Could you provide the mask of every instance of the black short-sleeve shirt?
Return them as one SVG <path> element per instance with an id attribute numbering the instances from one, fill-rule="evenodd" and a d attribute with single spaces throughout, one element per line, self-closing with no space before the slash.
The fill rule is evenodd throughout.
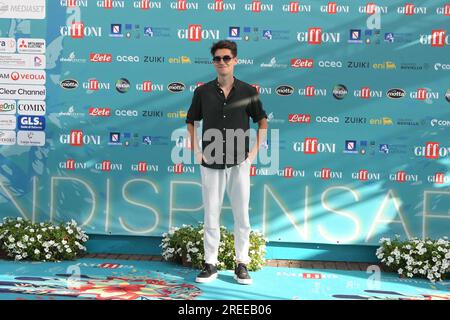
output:
<path id="1" fill-rule="evenodd" d="M 233 86 L 227 98 L 225 96 L 216 79 L 198 87 L 194 92 L 191 105 L 187 114 L 186 123 L 193 123 L 203 120 L 202 137 L 202 149 L 207 162 L 202 161 L 202 165 L 209 168 L 220 169 L 237 165 L 247 158 L 249 150 L 249 141 L 250 117 L 255 123 L 268 116 L 264 110 L 256 88 L 246 83 L 235 78 Z M 216 149 L 210 152 L 213 146 L 205 150 L 210 144 L 218 139 L 216 147 L 220 142 L 223 152 L 215 153 Z M 237 137 L 239 132 L 248 134 L 242 139 Z M 214 132 L 208 131 L 208 129 L 215 129 Z M 207 157 L 211 153 L 212 158 Z"/>

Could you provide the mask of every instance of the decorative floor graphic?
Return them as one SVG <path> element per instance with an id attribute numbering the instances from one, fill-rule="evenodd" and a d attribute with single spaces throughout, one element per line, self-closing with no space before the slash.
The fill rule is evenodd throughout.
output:
<path id="1" fill-rule="evenodd" d="M 245 300 L 274 299 L 290 300 L 333 299 L 398 299 L 402 300 L 417 299 L 450 299 L 450 282 L 432 283 L 424 279 L 401 279 L 394 273 L 371 274 L 361 271 L 330 270 L 266 267 L 262 270 L 251 273 L 254 284 L 249 286 L 240 285 L 233 279 L 233 271 L 221 271 L 217 280 L 208 284 L 198 284 L 194 281 L 198 271 L 170 263 L 151 261 L 80 259 L 79 260 L 53 263 L 16 262 L 0 260 L 0 299 L 26 300 L 33 299 L 47 300 L 66 299 L 129 300 L 182 300 L 201 299 L 214 300 L 218 299 Z"/>

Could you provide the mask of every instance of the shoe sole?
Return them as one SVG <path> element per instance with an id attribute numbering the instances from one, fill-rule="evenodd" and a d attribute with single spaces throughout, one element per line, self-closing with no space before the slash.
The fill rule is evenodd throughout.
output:
<path id="1" fill-rule="evenodd" d="M 197 277 L 195 281 L 195 282 L 200 283 L 207 283 L 212 281 L 216 279 L 217 278 L 217 274 L 218 273 L 214 274 L 207 278 L 201 278 Z"/>
<path id="2" fill-rule="evenodd" d="M 239 284 L 248 285 L 252 284 L 252 279 L 240 279 L 235 275 L 234 274 L 234 278 Z"/>

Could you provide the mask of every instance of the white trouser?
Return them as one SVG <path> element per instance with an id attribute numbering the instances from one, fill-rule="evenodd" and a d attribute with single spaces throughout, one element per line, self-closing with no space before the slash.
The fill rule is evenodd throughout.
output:
<path id="1" fill-rule="evenodd" d="M 247 264 L 250 262 L 249 253 L 249 237 L 251 229 L 249 218 L 250 180 L 250 170 L 251 164 L 247 157 L 245 161 L 238 165 L 229 168 L 221 169 L 212 169 L 201 166 L 202 188 L 202 193 L 204 208 L 204 240 L 205 262 L 211 264 L 218 264 L 218 252 L 220 241 L 220 215 L 225 191 L 226 190 L 231 203 L 234 221 L 234 233 L 236 261 Z"/>

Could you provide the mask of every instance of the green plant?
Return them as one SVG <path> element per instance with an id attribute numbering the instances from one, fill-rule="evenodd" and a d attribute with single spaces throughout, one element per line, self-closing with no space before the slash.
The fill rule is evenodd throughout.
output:
<path id="1" fill-rule="evenodd" d="M 397 235 L 395 239 L 385 238 L 380 239 L 381 246 L 377 250 L 376 254 L 383 264 L 385 264 L 389 270 L 396 272 L 402 276 L 411 278 L 415 276 L 428 278 L 431 282 L 440 281 L 450 278 L 450 243 L 447 237 L 437 240 L 428 239 L 422 240 L 415 238 L 409 240 L 401 241 Z"/>
<path id="2" fill-rule="evenodd" d="M 168 233 L 164 233 L 161 245 L 162 249 L 162 255 L 166 261 L 183 262 L 188 264 L 195 268 L 202 268 L 204 260 L 203 235 L 203 224 L 199 224 L 198 226 L 184 225 L 180 228 L 176 227 L 172 228 Z M 219 263 L 217 267 L 220 270 L 231 270 L 236 268 L 234 242 L 234 235 L 221 225 L 220 232 L 221 238 L 218 257 Z M 251 231 L 250 236 L 250 243 L 249 254 L 251 261 L 248 265 L 249 271 L 255 271 L 261 269 L 265 263 L 265 258 L 266 240 L 261 233 L 255 231 Z"/>
<path id="3" fill-rule="evenodd" d="M 0 223 L 0 247 L 8 256 L 17 260 L 48 261 L 73 260 L 82 252 L 87 250 L 83 244 L 88 240 L 88 236 L 84 233 L 74 220 L 56 225 L 52 223 L 33 223 L 29 220 L 25 220 L 20 218 L 4 218 L 2 223 Z"/>

